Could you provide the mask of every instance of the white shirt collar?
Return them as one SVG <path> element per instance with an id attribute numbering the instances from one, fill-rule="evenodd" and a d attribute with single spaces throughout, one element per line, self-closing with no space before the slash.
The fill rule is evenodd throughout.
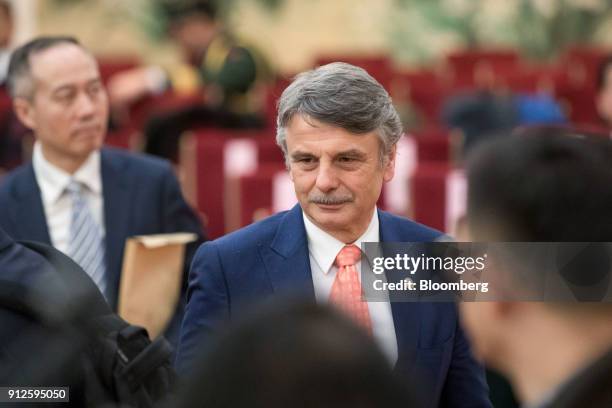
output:
<path id="1" fill-rule="evenodd" d="M 308 241 L 309 250 L 311 255 L 325 274 L 329 273 L 336 257 L 339 252 L 346 244 L 340 241 L 317 226 L 303 213 L 303 217 Z M 371 219 L 371 220 L 365 232 L 353 244 L 361 248 L 361 242 L 379 242 L 379 226 L 378 213 L 375 207 Z"/>
<path id="2" fill-rule="evenodd" d="M 51 163 L 44 157 L 41 144 L 37 141 L 34 146 L 33 157 L 32 161 L 37 181 L 41 190 L 43 204 L 48 205 L 55 203 L 61 196 L 72 179 L 82 183 L 89 190 L 98 195 L 102 193 L 100 161 L 100 154 L 99 150 L 94 150 L 80 168 L 72 175 Z"/>

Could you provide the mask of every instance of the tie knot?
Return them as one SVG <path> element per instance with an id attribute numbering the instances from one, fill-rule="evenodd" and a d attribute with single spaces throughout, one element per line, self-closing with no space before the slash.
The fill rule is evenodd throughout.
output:
<path id="1" fill-rule="evenodd" d="M 82 192 L 83 187 L 81 183 L 75 180 L 71 180 L 66 188 L 66 191 L 72 195 L 80 195 Z"/>
<path id="2" fill-rule="evenodd" d="M 356 245 L 350 244 L 352 245 L 347 245 L 342 248 L 336 257 L 334 264 L 339 268 L 347 266 L 356 265 L 359 261 L 361 257 L 361 251 Z"/>

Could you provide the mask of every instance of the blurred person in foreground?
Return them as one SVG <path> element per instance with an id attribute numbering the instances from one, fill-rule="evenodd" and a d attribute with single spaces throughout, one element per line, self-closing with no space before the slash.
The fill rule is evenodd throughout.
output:
<path id="1" fill-rule="evenodd" d="M 83 371 L 80 360 L 83 344 L 80 338 L 59 338 L 57 329 L 46 325 L 29 312 L 43 306 L 47 309 L 62 310 L 69 291 L 51 265 L 42 256 L 15 242 L 0 228 L 0 386 L 70 386 L 70 403 L 60 406 L 83 406 L 85 402 L 82 381 Z M 24 304 L 29 306 L 32 310 L 24 310 Z M 50 403 L 51 407 L 61 405 Z M 49 315 L 57 310 L 49 311 Z"/>
<path id="2" fill-rule="evenodd" d="M 126 239 L 135 235 L 178 232 L 193 232 L 203 241 L 204 235 L 199 219 L 185 201 L 170 163 L 151 157 L 103 147 L 108 115 L 107 99 L 95 58 L 72 37 L 39 37 L 25 44 L 13 52 L 9 69 L 8 84 L 15 111 L 21 121 L 33 131 L 36 140 L 32 161 L 8 174 L 0 185 L 0 226 L 14 239 L 36 241 L 52 245 L 72 258 L 89 274 L 112 307 L 116 307 L 125 243 Z M 197 244 L 187 247 L 186 266 L 196 248 Z"/>
<path id="3" fill-rule="evenodd" d="M 181 49 L 185 62 L 175 69 L 165 70 L 157 66 L 142 67 L 116 74 L 109 80 L 109 91 L 112 106 L 120 108 L 128 105 L 147 95 L 158 94 L 169 89 L 179 94 L 203 93 L 204 97 L 202 103 L 153 117 L 146 127 L 145 132 L 146 145 L 145 150 L 149 153 L 175 159 L 179 135 L 186 130 L 200 126 L 210 126 L 234 128 L 255 128 L 263 126 L 264 96 L 262 86 L 271 79 L 271 70 L 263 57 L 256 49 L 241 42 L 227 30 L 219 16 L 217 3 L 212 0 L 157 0 L 158 7 L 168 20 L 168 35 Z"/>
<path id="4" fill-rule="evenodd" d="M 204 245 L 198 250 L 190 271 L 187 309 L 181 332 L 177 361 L 180 371 L 189 371 L 198 352 L 207 341 L 219 321 L 236 319 L 248 312 L 253 304 L 278 295 L 298 296 L 339 307 L 377 341 L 390 363 L 407 384 L 422 383 L 420 390 L 429 406 L 490 407 L 482 368 L 474 359 L 459 323 L 456 307 L 453 303 L 414 303 L 364 300 L 359 276 L 361 252 L 360 245 L 364 242 L 429 242 L 441 237 L 441 232 L 379 210 L 376 206 L 383 184 L 391 180 L 394 174 L 396 143 L 403 133 L 400 120 L 386 90 L 363 69 L 344 63 L 332 63 L 298 75 L 280 97 L 277 120 L 277 143 L 283 152 L 299 203 L 292 208 Z"/>
<path id="5" fill-rule="evenodd" d="M 481 242 L 610 242 L 612 237 L 612 146 L 607 138 L 580 137 L 568 130 L 554 129 L 524 130 L 520 134 L 484 145 L 474 153 L 468 166 L 468 209 L 467 218 L 470 239 Z M 509 302 L 461 303 L 462 317 L 477 352 L 490 365 L 508 376 L 525 407 L 612 407 L 612 304 L 588 302 Z M 500 290 L 511 290 L 510 285 L 521 293 L 530 294 L 531 287 L 515 273 Z M 602 268 L 605 275 L 610 273 L 609 252 L 606 260 L 591 266 L 588 271 L 578 268 L 572 273 L 583 277 L 594 268 Z M 517 258 L 534 274 L 539 270 Z"/>
<path id="6" fill-rule="evenodd" d="M 267 304 L 219 333 L 206 350 L 193 373 L 187 380 L 179 407 L 254 407 L 296 407 L 419 407 L 406 384 L 402 384 L 392 372 L 383 355 L 370 337 L 343 316 L 332 309 L 311 303 L 277 302 Z"/>

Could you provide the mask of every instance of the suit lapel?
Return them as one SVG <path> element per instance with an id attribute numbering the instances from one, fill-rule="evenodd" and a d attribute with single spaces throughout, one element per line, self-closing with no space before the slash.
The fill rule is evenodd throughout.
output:
<path id="1" fill-rule="evenodd" d="M 30 240 L 51 244 L 50 234 L 49 233 L 42 201 L 41 193 L 37 183 L 33 167 L 30 163 L 23 174 L 24 181 L 16 183 L 17 188 L 16 201 L 15 205 L 10 207 L 15 208 L 15 215 L 14 220 L 20 224 L 20 228 L 23 232 L 23 236 L 15 238 L 22 239 L 26 238 Z"/>
<path id="2" fill-rule="evenodd" d="M 121 261 L 126 239 L 129 235 L 129 215 L 131 211 L 132 200 L 130 198 L 130 191 L 126 176 L 128 171 L 124 169 L 126 163 L 119 157 L 106 150 L 101 150 L 101 165 L 102 185 L 104 201 L 104 220 L 106 233 L 105 237 L 106 257 L 107 274 L 109 281 L 109 286 L 115 292 L 118 287 L 121 268 Z M 112 293 L 111 296 L 116 297 L 117 293 Z M 112 299 L 113 304 L 117 299 Z"/>
<path id="3" fill-rule="evenodd" d="M 419 302 L 393 301 L 392 296 L 390 292 L 391 300 L 391 306 L 398 347 L 398 358 L 395 369 L 402 372 L 410 372 L 415 362 L 415 352 L 418 345 L 418 341 L 420 332 L 421 308 Z M 406 241 L 398 227 L 397 222 L 394 222 L 389 214 L 379 210 L 380 242 L 401 242 Z M 388 274 L 386 277 L 388 282 L 398 282 L 402 277 L 397 274 L 393 275 Z"/>
<path id="4" fill-rule="evenodd" d="M 279 293 L 293 292 L 313 300 L 315 299 L 310 264 L 309 254 L 306 233 L 302 217 L 301 206 L 297 205 L 286 214 L 280 223 L 276 234 L 269 247 L 261 246 L 260 251 L 265 266 L 274 292 Z"/>

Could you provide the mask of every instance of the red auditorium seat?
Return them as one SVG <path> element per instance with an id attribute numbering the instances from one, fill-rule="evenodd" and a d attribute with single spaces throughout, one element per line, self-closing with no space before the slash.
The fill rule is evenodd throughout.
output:
<path id="1" fill-rule="evenodd" d="M 266 127 L 269 129 L 275 129 L 276 125 L 277 111 L 277 103 L 282 93 L 287 86 L 291 83 L 290 78 L 293 76 L 289 76 L 285 78 L 281 78 L 277 79 L 275 83 L 267 87 L 265 96 L 266 100 L 265 112 L 266 120 Z"/>
<path id="2" fill-rule="evenodd" d="M 441 231 L 445 231 L 445 213 L 446 191 L 446 178 L 450 168 L 449 164 L 441 163 L 420 163 L 417 167 L 413 175 L 411 182 L 412 195 L 411 199 L 413 215 L 414 220 Z"/>
<path id="3" fill-rule="evenodd" d="M 193 205 L 202 213 L 206 222 L 209 238 L 216 238 L 221 236 L 238 223 L 231 201 L 232 191 L 227 191 L 235 188 L 233 183 L 228 184 L 228 180 L 259 172 L 259 167 L 269 165 L 280 169 L 284 168 L 284 159 L 271 134 L 254 131 L 245 131 L 218 129 L 200 129 L 182 138 L 180 152 L 180 168 L 184 175 L 184 184 L 185 194 Z"/>
<path id="4" fill-rule="evenodd" d="M 449 89 L 444 82 L 434 71 L 428 70 L 395 72 L 394 74 L 390 91 L 393 98 L 398 101 L 408 101 L 413 104 L 417 111 L 422 115 L 426 125 L 431 125 L 439 122 L 440 118 L 440 110 L 444 101 L 449 96 Z"/>
<path id="5" fill-rule="evenodd" d="M 315 66 L 319 66 L 334 62 L 345 62 L 363 68 L 378 81 L 379 81 L 384 88 L 388 90 L 391 85 L 393 77 L 393 70 L 390 57 L 386 55 L 358 56 L 354 55 L 322 55 L 317 58 L 315 62 Z"/>
<path id="6" fill-rule="evenodd" d="M 515 92 L 531 93 L 542 92 L 554 93 L 555 88 L 558 83 L 565 81 L 565 74 L 562 69 L 556 66 L 541 65 L 537 66 L 524 66 L 511 73 L 505 78 L 503 82 L 511 90 Z"/>
<path id="7" fill-rule="evenodd" d="M 594 87 L 582 87 L 566 86 L 564 87 L 558 87 L 555 93 L 556 99 L 560 101 L 563 107 L 567 108 L 567 113 L 572 123 L 591 124 L 598 124 L 600 121 L 597 111 L 595 100 L 596 96 L 596 91 Z"/>
<path id="8" fill-rule="evenodd" d="M 135 68 L 141 65 L 141 61 L 137 58 L 131 57 L 116 57 L 96 56 L 98 63 L 101 77 L 104 83 L 106 83 L 110 77 L 119 72 Z"/>
<path id="9" fill-rule="evenodd" d="M 201 93 L 189 94 L 178 94 L 171 92 L 167 92 L 162 94 L 153 96 L 149 96 L 135 103 L 130 109 L 127 117 L 123 121 L 118 128 L 110 132 L 107 138 L 106 143 L 114 146 L 126 148 L 134 148 L 142 143 L 141 136 L 147 121 L 154 115 L 162 114 L 202 103 L 203 99 Z"/>
<path id="10" fill-rule="evenodd" d="M 121 128 L 113 130 L 109 130 L 105 139 L 105 145 L 126 149 L 131 150 L 136 143 L 137 135 L 138 131 L 130 126 L 122 126 Z"/>
<path id="11" fill-rule="evenodd" d="M 454 87 L 461 89 L 468 89 L 474 87 L 477 82 L 477 75 L 479 70 L 490 71 L 497 81 L 510 75 L 520 67 L 521 60 L 517 51 L 513 50 L 461 50 L 463 51 L 454 52 L 447 55 L 446 61 L 452 74 Z"/>
<path id="12" fill-rule="evenodd" d="M 599 66 L 610 52 L 600 48 L 595 47 L 588 45 L 574 45 L 569 47 L 560 58 L 560 65 L 567 68 L 572 76 L 573 84 L 579 86 L 583 85 L 590 86 L 595 86 L 596 78 Z"/>
<path id="13" fill-rule="evenodd" d="M 282 152 L 280 148 L 276 143 L 273 133 L 270 133 L 265 135 L 261 135 L 252 139 L 256 142 L 257 148 L 257 156 L 259 165 L 270 164 L 278 164 L 284 166 L 284 157 Z"/>
<path id="14" fill-rule="evenodd" d="M 8 116 L 12 109 L 12 101 L 10 97 L 4 87 L 0 87 L 0 120 L 3 120 Z"/>
<path id="15" fill-rule="evenodd" d="M 286 171 L 285 168 L 277 163 L 261 165 L 255 173 L 242 176 L 237 179 L 237 187 L 232 197 L 228 197 L 235 209 L 239 214 L 239 222 L 233 227 L 236 229 L 247 225 L 274 212 L 274 196 L 273 185 L 275 176 Z"/>
<path id="16" fill-rule="evenodd" d="M 410 133 L 416 143 L 417 147 L 417 157 L 418 163 L 429 162 L 449 163 L 451 159 L 451 146 L 449 132 L 448 130 L 441 128 L 431 128 L 412 132 Z"/>
<path id="17" fill-rule="evenodd" d="M 217 134 L 205 134 L 191 133 L 185 135 L 181 140 L 179 164 L 183 177 L 181 176 L 184 193 L 187 199 L 201 214 L 206 227 L 208 237 L 213 239 L 221 236 L 225 233 L 223 200 L 224 194 L 224 157 L 223 153 L 225 138 Z"/>
<path id="18" fill-rule="evenodd" d="M 0 107 L 5 108 L 11 104 L 11 99 L 5 87 L 0 87 Z"/>

